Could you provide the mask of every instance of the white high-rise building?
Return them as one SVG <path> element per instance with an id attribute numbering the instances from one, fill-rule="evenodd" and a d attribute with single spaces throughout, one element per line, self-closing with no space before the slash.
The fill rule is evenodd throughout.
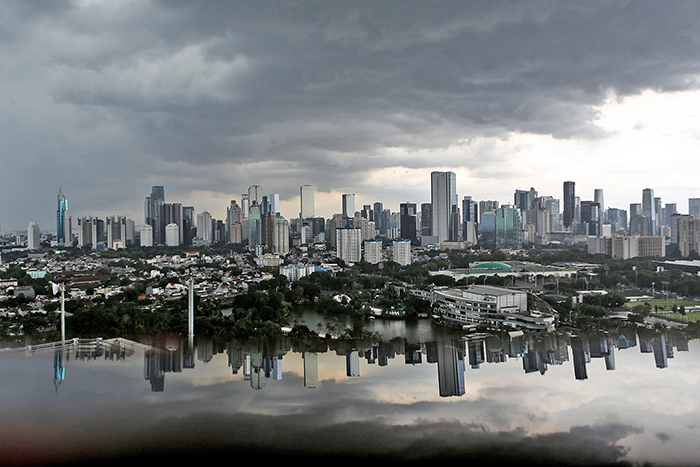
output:
<path id="1" fill-rule="evenodd" d="M 378 239 L 374 239 L 370 240 L 364 240 L 364 261 L 372 264 L 376 264 L 381 263 L 383 259 L 382 252 L 382 240 Z"/>
<path id="2" fill-rule="evenodd" d="M 36 250 L 40 248 L 40 231 L 39 227 L 38 222 L 34 221 L 30 221 L 28 226 L 27 235 L 27 246 L 29 250 Z"/>
<path id="3" fill-rule="evenodd" d="M 456 178 L 455 172 L 442 172 L 436 171 L 431 173 L 431 194 L 432 216 L 432 235 L 436 237 L 438 242 L 450 241 L 450 222 L 453 212 L 453 206 L 457 207 Z"/>
<path id="4" fill-rule="evenodd" d="M 144 224 L 146 225 L 141 226 L 140 233 L 140 246 L 145 247 L 149 247 L 153 246 L 153 229 L 150 225 Z"/>
<path id="5" fill-rule="evenodd" d="M 171 223 L 165 226 L 165 235 L 166 245 L 171 247 L 174 246 L 178 246 L 180 243 L 179 236 L 180 238 L 179 232 L 180 230 L 178 225 L 174 223 Z"/>
<path id="6" fill-rule="evenodd" d="M 207 247 L 213 242 L 212 216 L 209 212 L 205 211 L 197 215 L 197 219 L 196 223 L 197 229 L 197 237 L 201 239 Z"/>
<path id="7" fill-rule="evenodd" d="M 348 228 L 340 228 L 336 229 L 337 253 L 337 257 L 348 263 L 353 263 L 361 261 L 362 239 L 362 229 L 346 227 Z"/>
<path id="8" fill-rule="evenodd" d="M 393 261 L 403 266 L 411 264 L 411 241 L 407 239 L 398 239 L 393 241 Z"/>
<path id="9" fill-rule="evenodd" d="M 311 185 L 302 185 L 300 188 L 300 219 L 307 219 L 315 217 L 315 187 Z"/>
<path id="10" fill-rule="evenodd" d="M 274 228 L 273 235 L 272 253 L 281 255 L 285 255 L 289 253 L 289 224 L 287 220 L 282 217 L 278 216 L 274 218 L 273 230 Z"/>

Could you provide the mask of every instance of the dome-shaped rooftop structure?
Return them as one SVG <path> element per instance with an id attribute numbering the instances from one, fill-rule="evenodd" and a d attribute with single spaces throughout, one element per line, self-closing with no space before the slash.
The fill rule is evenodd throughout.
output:
<path id="1" fill-rule="evenodd" d="M 477 269 L 486 270 L 492 270 L 509 271 L 513 269 L 513 267 L 507 264 L 498 262 L 485 262 L 481 263 L 477 263 L 470 266 L 471 270 Z"/>

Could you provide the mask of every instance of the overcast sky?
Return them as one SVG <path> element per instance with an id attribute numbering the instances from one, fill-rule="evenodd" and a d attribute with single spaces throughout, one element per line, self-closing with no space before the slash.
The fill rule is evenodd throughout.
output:
<path id="1" fill-rule="evenodd" d="M 6 0 L 0 4 L 0 194 L 0 230 L 25 229 L 30 220 L 38 220 L 42 230 L 55 230 L 56 196 L 60 187 L 69 199 L 72 216 L 126 214 L 143 223 L 143 202 L 153 184 L 165 186 L 166 202 L 180 202 L 224 219 L 226 206 L 255 183 L 268 193 L 280 193 L 284 217 L 298 216 L 300 184 L 317 186 L 317 215 L 328 216 L 341 210 L 341 193 L 356 193 L 358 207 L 378 200 L 394 211 L 402 201 L 428 202 L 431 170 L 454 170 L 459 196 L 512 202 L 514 190 L 535 187 L 541 195 L 562 196 L 562 182 L 573 179 L 580 199 L 592 199 L 594 189 L 603 188 L 606 205 L 627 209 L 649 187 L 666 203 L 677 203 L 680 212 L 688 212 L 688 197 L 700 197 L 698 143 L 700 124 L 700 3 L 696 2 L 407 1 L 323 2 L 90 0 L 33 2 Z"/>

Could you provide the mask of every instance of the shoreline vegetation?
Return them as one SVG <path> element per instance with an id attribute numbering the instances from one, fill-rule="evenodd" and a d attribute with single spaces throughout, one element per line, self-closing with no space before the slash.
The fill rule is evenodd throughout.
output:
<path id="1" fill-rule="evenodd" d="M 350 268 L 338 261 L 339 272 L 315 272 L 291 283 L 271 268 L 258 268 L 265 278 L 248 283 L 245 289 L 224 297 L 195 295 L 194 335 L 226 339 L 258 337 L 274 338 L 283 335 L 282 327 L 307 335 L 331 334 L 348 339 L 368 338 L 366 323 L 372 319 L 431 319 L 431 302 L 400 290 L 406 285 L 457 287 L 478 283 L 507 287 L 532 288 L 534 284 L 510 278 L 494 276 L 456 280 L 450 276 L 428 274 L 439 269 L 468 267 L 474 261 L 506 261 L 512 258 L 502 252 L 461 251 L 427 251 L 425 260 L 403 267 L 390 261 L 382 264 L 357 263 Z M 657 272 L 651 259 L 613 260 L 587 254 L 576 247 L 556 250 L 540 249 L 527 252 L 525 260 L 545 265 L 567 262 L 587 263 L 588 267 L 574 278 L 556 281 L 543 275 L 531 295 L 557 312 L 557 329 L 588 330 L 609 330 L 631 325 L 661 329 L 665 327 L 662 321 L 682 323 L 685 333 L 694 337 L 700 336 L 700 312 L 685 310 L 699 303 L 686 297 L 700 297 L 700 278 L 675 271 Z M 86 297 L 66 299 L 66 337 L 134 337 L 171 332 L 186 337 L 188 331 L 186 294 L 174 299 L 164 299 L 145 294 L 147 288 L 182 282 L 185 275 L 171 267 L 164 276 L 161 269 L 148 280 L 135 281 L 119 271 L 130 269 L 146 278 L 157 268 L 145 260 L 144 251 L 130 251 L 91 253 L 109 261 L 112 268 L 99 271 L 104 277 L 99 285 L 86 289 Z M 35 310 L 37 299 L 21 295 L 0 301 L 0 308 L 19 311 L 3 313 L 0 319 L 0 340 L 6 345 L 60 340 L 60 306 L 55 298 L 43 301 L 41 313 Z M 69 274 L 31 278 L 24 268 L 15 263 L 10 256 L 5 277 L 18 279 L 18 286 L 31 286 L 37 295 L 50 296 L 50 281 L 69 278 Z M 215 261 L 198 263 L 198 268 L 208 268 L 212 278 L 222 271 L 233 277 L 244 274 L 244 267 L 230 261 L 232 250 Z M 652 301 L 630 302 L 627 297 L 653 291 L 654 284 L 664 284 L 664 293 Z M 299 316 L 307 309 L 327 318 L 325 324 L 306 324 Z M 112 285 L 124 286 L 120 293 L 100 295 L 95 290 Z M 582 290 L 607 290 L 605 295 L 587 294 L 575 304 L 573 298 Z M 352 318 L 353 326 L 342 326 L 339 317 Z M 489 329 L 479 325 L 477 332 L 505 331 L 514 329 Z M 69 250 L 68 258 L 85 256 Z M 650 324 L 650 318 L 657 318 L 656 324 Z"/>

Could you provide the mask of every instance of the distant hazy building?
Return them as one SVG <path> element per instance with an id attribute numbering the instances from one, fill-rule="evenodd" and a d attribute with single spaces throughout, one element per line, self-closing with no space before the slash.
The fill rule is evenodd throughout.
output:
<path id="1" fill-rule="evenodd" d="M 688 203 L 688 214 L 692 216 L 696 219 L 700 219 L 700 198 L 689 198 Z"/>
<path id="2" fill-rule="evenodd" d="M 372 239 L 376 236 L 376 232 L 375 223 L 366 218 L 357 216 L 352 219 L 352 226 L 356 228 L 360 228 L 362 232 L 362 241 Z"/>
<path id="3" fill-rule="evenodd" d="M 507 248 L 516 249 L 522 247 L 523 229 L 521 211 L 513 206 L 507 205 L 503 205 L 496 210 L 495 215 L 495 243 L 497 248 Z"/>
<path id="4" fill-rule="evenodd" d="M 611 225 L 611 230 L 613 234 L 621 230 L 627 230 L 628 226 L 628 213 L 626 210 L 615 208 L 609 208 L 608 210 L 607 217 L 608 221 Z"/>
<path id="5" fill-rule="evenodd" d="M 145 224 L 150 225 L 152 228 L 153 243 L 160 244 L 164 242 L 164 231 L 165 225 L 163 217 L 164 215 L 163 206 L 165 202 L 164 195 L 164 186 L 152 186 L 152 190 L 150 196 L 146 197 L 144 205 L 144 212 Z"/>
<path id="6" fill-rule="evenodd" d="M 27 233 L 27 248 L 30 250 L 36 250 L 40 248 L 40 231 L 39 227 L 38 222 L 34 221 L 30 221 L 28 226 Z"/>
<path id="7" fill-rule="evenodd" d="M 348 220 L 344 218 L 343 214 L 334 214 L 331 219 L 328 220 L 329 240 L 331 246 L 337 248 L 337 231 L 341 228 L 345 228 L 348 224 Z"/>
<path id="8" fill-rule="evenodd" d="M 588 237 L 588 254 L 602 254 L 612 258 L 621 259 L 629 259 L 637 257 L 665 257 L 665 238 L 661 236 L 621 236 L 617 235 L 612 237 Z"/>
<path id="9" fill-rule="evenodd" d="M 700 253 L 700 219 L 695 219 L 689 215 L 687 216 L 673 216 L 677 232 L 677 242 L 682 256 L 687 257 L 692 253 L 690 252 Z"/>
<path id="10" fill-rule="evenodd" d="M 488 248 L 496 248 L 496 210 L 487 210 L 485 211 L 481 211 L 481 220 L 480 224 L 481 228 L 481 242 L 483 247 Z"/>
<path id="11" fill-rule="evenodd" d="M 300 219 L 307 219 L 315 217 L 315 187 L 311 185 L 301 185 L 300 188 Z"/>

